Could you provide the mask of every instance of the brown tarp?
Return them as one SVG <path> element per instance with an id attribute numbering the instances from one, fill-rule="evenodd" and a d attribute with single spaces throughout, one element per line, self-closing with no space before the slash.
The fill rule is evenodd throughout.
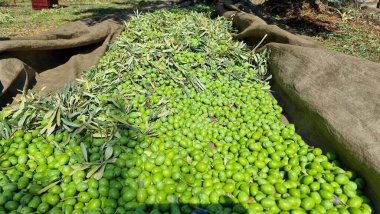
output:
<path id="1" fill-rule="evenodd" d="M 290 122 L 296 124 L 297 131 L 306 139 L 308 143 L 329 150 L 333 150 L 337 152 L 344 166 L 354 170 L 364 177 L 367 182 L 366 190 L 371 197 L 376 209 L 379 210 L 380 192 L 380 64 L 363 59 L 324 49 L 309 38 L 292 34 L 273 25 L 268 25 L 260 18 L 254 15 L 243 12 L 236 6 L 227 2 L 218 4 L 217 11 L 220 15 L 233 19 L 233 23 L 241 32 L 232 36 L 255 45 L 267 34 L 266 38 L 262 44 L 267 44 L 261 48 L 267 48 L 272 51 L 269 60 L 269 69 L 273 77 L 272 89 L 273 94 L 284 108 L 284 112 Z"/>
<path id="2" fill-rule="evenodd" d="M 30 88 L 42 94 L 47 95 L 62 89 L 67 82 L 74 80 L 79 77 L 81 73 L 97 63 L 106 50 L 110 41 L 121 32 L 123 26 L 110 20 L 108 20 L 92 25 L 82 21 L 73 22 L 60 28 L 34 37 L 14 38 L 2 38 L 0 42 L 0 107 L 8 103 L 12 102 L 12 98 L 21 91 L 25 93 Z"/>

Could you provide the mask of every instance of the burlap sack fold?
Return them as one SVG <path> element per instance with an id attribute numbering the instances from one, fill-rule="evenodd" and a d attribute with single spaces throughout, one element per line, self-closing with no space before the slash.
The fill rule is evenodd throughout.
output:
<path id="1" fill-rule="evenodd" d="M 6 40 L 0 41 L 0 106 L 10 103 L 15 95 L 30 88 L 45 95 L 48 95 L 62 89 L 67 82 L 74 80 L 79 77 L 81 73 L 97 63 L 100 58 L 106 51 L 109 43 L 113 38 L 121 32 L 123 26 L 111 20 L 108 20 L 92 25 L 82 21 L 73 22 L 62 27 L 33 37 L 13 38 Z"/>

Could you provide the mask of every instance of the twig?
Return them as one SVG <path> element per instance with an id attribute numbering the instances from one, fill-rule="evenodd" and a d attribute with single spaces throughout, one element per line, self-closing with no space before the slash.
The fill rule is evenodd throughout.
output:
<path id="1" fill-rule="evenodd" d="M 261 45 L 267 36 L 269 34 L 265 34 L 265 35 L 261 40 L 255 47 L 252 51 L 253 52 L 255 52 L 257 48 Z"/>

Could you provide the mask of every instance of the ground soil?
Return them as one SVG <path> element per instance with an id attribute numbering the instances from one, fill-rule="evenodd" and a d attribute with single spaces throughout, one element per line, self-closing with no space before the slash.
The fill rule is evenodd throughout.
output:
<path id="1" fill-rule="evenodd" d="M 281 9 L 281 5 L 276 6 L 263 4 L 262 11 L 265 11 L 267 17 L 271 17 L 269 22 L 272 22 L 293 33 L 313 37 L 322 43 L 326 48 L 346 53 L 352 55 L 368 59 L 376 62 L 380 62 L 380 10 L 374 8 L 371 1 L 371 7 L 365 6 L 361 8 L 351 5 L 339 8 L 320 3 L 318 10 L 306 3 L 303 4 L 297 13 L 285 9 Z"/>

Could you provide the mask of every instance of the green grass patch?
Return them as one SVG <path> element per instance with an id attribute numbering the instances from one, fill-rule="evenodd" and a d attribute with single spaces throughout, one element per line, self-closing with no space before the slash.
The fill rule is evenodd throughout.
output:
<path id="1" fill-rule="evenodd" d="M 322 35 L 328 39 L 324 41 L 324 46 L 329 49 L 342 52 L 348 54 L 378 62 L 380 61 L 380 38 L 372 34 L 369 34 L 361 29 L 352 26 L 348 24 L 338 24 L 338 25 L 342 32 L 336 32 L 329 34 Z"/>
<path id="2" fill-rule="evenodd" d="M 113 0 L 115 1 L 97 0 L 74 1 L 72 0 L 59 0 L 60 7 L 51 9 L 37 10 L 33 10 L 30 1 L 17 1 L 17 6 L 13 7 L 0 6 L 1 13 L 0 14 L 0 20 L 1 26 L 0 37 L 13 36 L 18 36 L 31 35 L 58 27 L 70 22 L 87 18 L 96 17 L 103 17 L 106 15 L 114 15 L 114 17 L 121 19 L 125 19 L 136 10 L 141 10 L 162 3 L 161 1 L 140 1 L 142 0 L 129 1 Z"/>

